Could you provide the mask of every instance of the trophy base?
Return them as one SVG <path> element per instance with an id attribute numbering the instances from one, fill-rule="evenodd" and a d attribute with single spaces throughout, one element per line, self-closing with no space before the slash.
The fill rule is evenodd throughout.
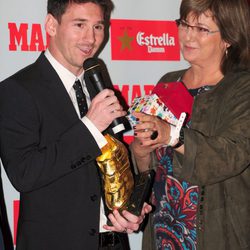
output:
<path id="1" fill-rule="evenodd" d="M 151 190 L 155 174 L 154 170 L 149 170 L 140 174 L 135 177 L 135 182 L 134 189 L 129 200 L 126 210 L 127 210 L 133 214 L 139 216 L 143 207 L 144 202 L 148 200 L 151 193 Z"/>

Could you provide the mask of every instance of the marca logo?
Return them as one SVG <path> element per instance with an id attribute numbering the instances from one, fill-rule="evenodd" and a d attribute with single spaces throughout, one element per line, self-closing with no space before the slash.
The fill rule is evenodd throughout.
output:
<path id="1" fill-rule="evenodd" d="M 180 52 L 178 40 L 178 34 L 177 27 L 174 21 L 152 21 L 130 20 L 123 20 L 113 19 L 111 22 L 111 43 L 112 59 L 115 60 L 180 60 Z"/>
<path id="2" fill-rule="evenodd" d="M 45 34 L 45 38 L 44 40 L 43 32 L 41 26 L 41 24 L 33 24 L 29 25 L 28 23 L 21 23 L 18 28 L 17 23 L 9 23 L 8 25 L 10 41 L 9 42 L 9 50 L 11 51 L 15 51 L 19 50 L 24 51 L 42 51 L 46 49 L 48 44 L 48 35 Z"/>

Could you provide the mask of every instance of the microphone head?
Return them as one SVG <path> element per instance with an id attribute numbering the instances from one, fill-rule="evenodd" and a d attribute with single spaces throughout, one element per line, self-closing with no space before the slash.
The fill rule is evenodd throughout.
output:
<path id="1" fill-rule="evenodd" d="M 101 67 L 100 66 L 98 59 L 93 57 L 94 58 L 89 58 L 85 60 L 83 64 L 83 68 L 85 72 L 89 70 L 94 69 L 97 67 Z"/>

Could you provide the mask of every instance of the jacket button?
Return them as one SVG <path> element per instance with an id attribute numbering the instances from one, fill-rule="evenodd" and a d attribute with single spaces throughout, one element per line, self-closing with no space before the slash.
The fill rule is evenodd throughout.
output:
<path id="1" fill-rule="evenodd" d="M 97 199 L 97 195 L 93 195 L 90 197 L 91 201 L 96 201 Z"/>
<path id="2" fill-rule="evenodd" d="M 94 229 L 90 229 L 89 231 L 89 235 L 94 236 L 96 234 L 96 230 Z"/>
<path id="3" fill-rule="evenodd" d="M 86 160 L 90 160 L 91 158 L 91 156 L 89 155 L 87 155 Z"/>
<path id="4" fill-rule="evenodd" d="M 72 164 L 71 167 L 73 169 L 75 169 L 77 166 L 74 164 Z"/>

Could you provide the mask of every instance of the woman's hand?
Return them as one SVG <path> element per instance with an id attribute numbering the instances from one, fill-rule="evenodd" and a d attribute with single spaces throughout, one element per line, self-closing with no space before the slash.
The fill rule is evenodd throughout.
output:
<path id="1" fill-rule="evenodd" d="M 152 149 L 156 149 L 158 147 L 165 145 L 169 142 L 170 132 L 170 125 L 166 122 L 155 116 L 145 114 L 136 112 L 132 114 L 138 119 L 138 123 L 134 128 L 134 134 L 135 138 L 139 140 L 141 145 L 144 146 L 148 146 L 152 148 Z M 157 134 L 156 138 L 152 138 L 152 133 Z"/>
<path id="2" fill-rule="evenodd" d="M 133 115 L 137 118 L 138 124 L 134 128 L 134 140 L 131 144 L 131 149 L 133 152 L 135 160 L 136 160 L 137 166 L 140 172 L 146 171 L 149 167 L 150 161 L 150 153 L 157 148 L 167 144 L 169 140 L 170 128 L 168 123 L 154 116 L 148 115 L 142 113 L 134 112 Z M 152 134 L 157 136 L 154 137 L 156 138 L 152 138 Z"/>

